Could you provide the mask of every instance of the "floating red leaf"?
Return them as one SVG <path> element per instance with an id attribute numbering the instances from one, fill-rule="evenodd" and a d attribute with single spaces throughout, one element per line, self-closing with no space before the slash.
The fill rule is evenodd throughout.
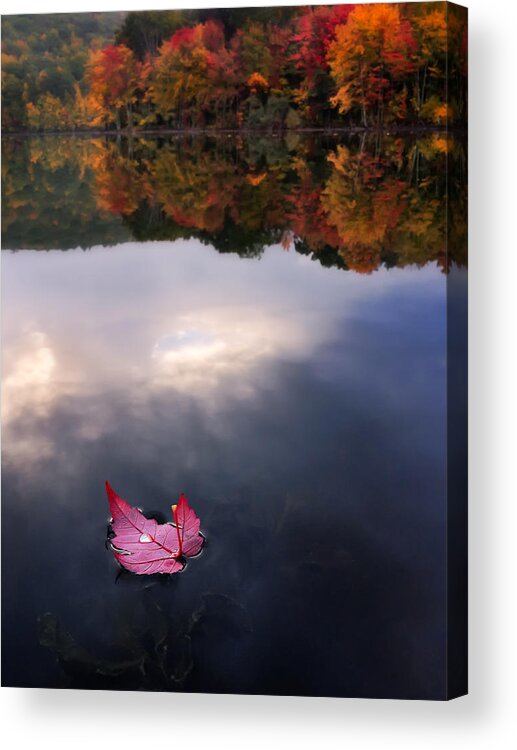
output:
<path id="1" fill-rule="evenodd" d="M 199 530 L 200 523 L 199 519 L 189 505 L 185 497 L 181 495 L 178 505 L 173 507 L 175 525 L 171 523 L 159 524 L 156 520 L 146 518 L 138 509 L 134 508 L 118 496 L 106 481 L 106 487 L 112 519 L 111 527 L 114 534 L 110 541 L 114 556 L 123 567 L 136 574 L 173 573 L 181 571 L 184 566 L 180 556 L 194 556 L 200 552 L 204 539 Z"/>

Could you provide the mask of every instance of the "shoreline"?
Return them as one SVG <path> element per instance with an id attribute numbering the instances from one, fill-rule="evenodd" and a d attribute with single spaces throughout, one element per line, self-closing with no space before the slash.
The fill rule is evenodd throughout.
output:
<path id="1" fill-rule="evenodd" d="M 268 129 L 246 128 L 189 128 L 183 129 L 163 128 L 107 130 L 78 130 L 30 131 L 26 130 L 14 131 L 7 131 L 1 134 L 3 138 L 54 136 L 126 138 L 137 138 L 149 136 L 185 137 L 194 136 L 240 136 L 261 136 L 271 138 L 283 138 L 290 134 L 314 134 L 332 136 L 343 134 L 360 135 L 364 134 L 405 135 L 414 135 L 430 133 L 440 133 L 466 135 L 468 129 L 464 126 L 449 127 L 445 126 L 419 125 L 402 125 L 373 127 L 351 126 L 295 128 L 272 131 Z"/>

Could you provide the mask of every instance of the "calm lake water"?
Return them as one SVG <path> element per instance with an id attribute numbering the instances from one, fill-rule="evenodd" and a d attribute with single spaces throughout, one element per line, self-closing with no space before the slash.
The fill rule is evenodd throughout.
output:
<path id="1" fill-rule="evenodd" d="M 435 134 L 418 140 L 296 136 L 285 139 L 116 140 L 76 138 L 5 139 L 3 162 L 3 679 L 3 685 L 317 695 L 436 698 L 444 695 L 445 654 L 446 394 L 446 280 L 450 262 L 462 263 L 462 225 L 449 227 L 452 257 L 445 254 L 445 159 L 459 167 L 450 201 L 461 205 L 464 155 L 460 145 Z M 207 542 L 202 555 L 174 577 L 122 575 L 105 543 L 109 516 L 104 487 L 106 478 L 124 499 L 163 520 L 182 491 L 199 514 Z"/>

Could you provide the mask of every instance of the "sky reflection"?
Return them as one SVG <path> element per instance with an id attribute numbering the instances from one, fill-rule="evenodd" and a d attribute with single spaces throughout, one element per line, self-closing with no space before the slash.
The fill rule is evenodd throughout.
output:
<path id="1" fill-rule="evenodd" d="M 270 361 L 312 362 L 316 351 L 329 346 L 356 324 L 357 308 L 367 301 L 374 316 L 372 301 L 381 302 L 411 281 L 412 295 L 427 294 L 437 286 L 444 293 L 437 269 L 380 271 L 372 277 L 334 273 L 303 256 L 292 256 L 272 246 L 260 261 L 221 256 L 194 240 L 142 245 L 129 244 L 110 249 L 96 248 L 86 254 L 80 251 L 34 255 L 29 251 L 4 255 L 4 424 L 7 460 L 48 457 L 49 445 L 31 445 L 31 436 L 14 428 L 18 417 L 47 415 L 63 398 L 77 398 L 105 391 L 134 390 L 139 401 L 162 389 L 185 393 L 213 411 L 227 397 L 253 398 L 263 365 Z M 84 436 L 98 437 L 102 430 L 97 413 L 83 418 Z M 340 372 L 323 368 L 323 377 L 336 379 Z"/>

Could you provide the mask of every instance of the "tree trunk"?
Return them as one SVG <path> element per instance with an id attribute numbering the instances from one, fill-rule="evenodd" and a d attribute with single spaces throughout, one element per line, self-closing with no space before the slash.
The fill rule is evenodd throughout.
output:
<path id="1" fill-rule="evenodd" d="M 423 79 L 422 90 L 420 106 L 422 107 L 424 103 L 425 97 L 426 78 L 427 76 L 427 64 L 424 69 L 424 74 Z"/>
<path id="2" fill-rule="evenodd" d="M 133 127 L 133 117 L 132 104 L 130 103 L 126 106 L 127 120 L 127 125 L 129 130 L 132 131 Z"/>
<path id="3" fill-rule="evenodd" d="M 367 121 L 365 103 L 365 99 L 364 84 L 362 67 L 361 65 L 359 73 L 360 77 L 361 93 L 361 100 L 362 120 L 363 126 L 367 128 Z"/>

